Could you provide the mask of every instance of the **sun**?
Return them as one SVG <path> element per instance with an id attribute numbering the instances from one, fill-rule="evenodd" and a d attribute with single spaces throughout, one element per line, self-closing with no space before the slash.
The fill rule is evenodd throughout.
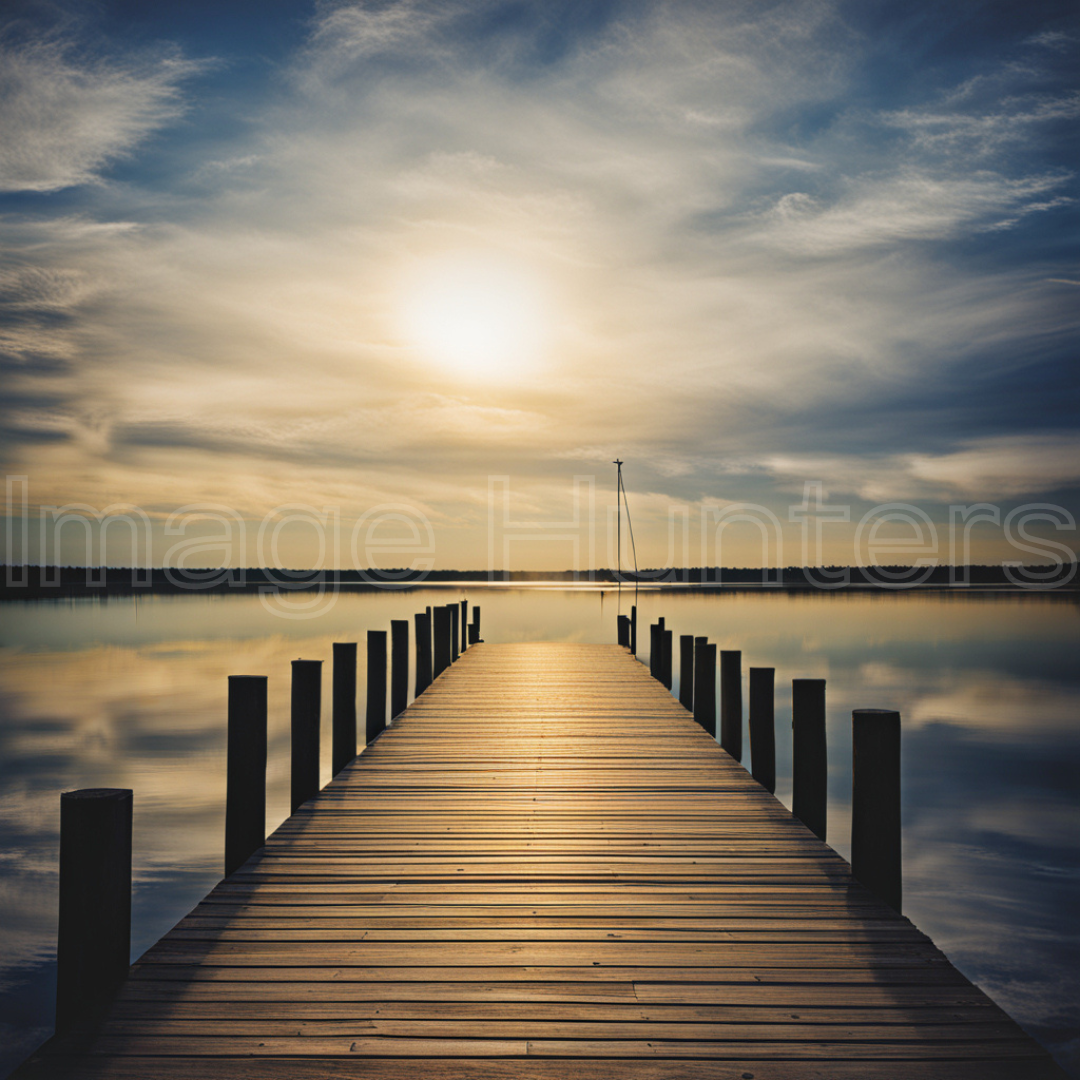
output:
<path id="1" fill-rule="evenodd" d="M 490 254 L 458 253 L 431 260 L 418 269 L 406 284 L 400 313 L 403 332 L 410 345 L 425 357 L 466 377 L 504 379 L 517 377 L 535 366 L 543 356 L 548 324 L 543 285 L 538 275 L 511 259 Z"/>

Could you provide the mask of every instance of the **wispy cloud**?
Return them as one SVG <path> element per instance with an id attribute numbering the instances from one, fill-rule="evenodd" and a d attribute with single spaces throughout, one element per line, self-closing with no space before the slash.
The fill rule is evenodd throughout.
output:
<path id="1" fill-rule="evenodd" d="M 97 180 L 103 167 L 128 153 L 149 134 L 182 113 L 181 83 L 201 66 L 176 52 L 147 56 L 86 57 L 70 39 L 53 36 L 31 41 L 20 41 L 0 36 L 0 191 L 52 191 Z"/>
<path id="2" fill-rule="evenodd" d="M 902 241 L 948 240 L 974 228 L 999 228 L 1014 225 L 1022 215 L 1070 204 L 1071 198 L 1044 199 L 1045 194 L 1061 187 L 1067 178 L 1060 175 L 1035 175 L 1013 180 L 992 172 L 977 173 L 971 176 L 942 178 L 925 171 L 906 169 L 900 176 L 862 176 L 850 182 L 848 192 L 827 206 L 806 193 L 798 192 L 783 195 L 765 217 L 765 234 L 771 242 L 795 251 L 822 254 L 869 246 L 894 245 Z M 1001 214 L 1012 215 L 1002 221 Z"/>
<path id="3" fill-rule="evenodd" d="M 833 494 L 852 496 L 874 503 L 900 499 L 942 502 L 957 500 L 1009 500 L 1034 492 L 1068 488 L 1080 485 L 1080 435 L 1067 434 L 1005 436 L 968 442 L 942 454 L 929 453 L 816 457 L 777 456 L 765 459 L 762 464 L 780 479 L 794 484 L 793 491 L 809 476 L 827 476 Z"/>
<path id="4" fill-rule="evenodd" d="M 461 14 L 461 5 L 449 3 L 438 7 L 413 0 L 376 7 L 353 3 L 322 3 L 313 25 L 310 44 L 320 63 L 342 65 L 366 59 L 374 55 L 392 52 L 398 54 L 403 50 L 415 50 L 419 45 L 430 46 L 433 33 Z"/>
<path id="5" fill-rule="evenodd" d="M 935 151 L 972 153 L 983 156 L 996 152 L 1011 143 L 1022 143 L 1036 136 L 1038 127 L 1057 121 L 1070 121 L 1080 117 L 1080 93 L 1064 96 L 1024 95 L 997 100 L 998 109 L 984 112 L 921 110 L 908 109 L 882 114 L 884 124 L 904 130 L 920 148 Z"/>

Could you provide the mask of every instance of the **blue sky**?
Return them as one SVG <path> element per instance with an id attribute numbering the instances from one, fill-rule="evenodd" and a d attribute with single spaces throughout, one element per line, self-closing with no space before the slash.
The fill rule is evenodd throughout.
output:
<path id="1" fill-rule="evenodd" d="M 648 563 L 664 561 L 670 521 L 745 500 L 783 519 L 811 481 L 858 518 L 877 503 L 909 502 L 940 523 L 951 505 L 1046 503 L 1080 511 L 1076 355 L 1080 287 L 1076 163 L 1080 20 L 1070 3 L 424 3 L 19 3 L 7 4 L 0 46 L 0 177 L 2 440 L 7 474 L 29 476 L 31 505 L 135 503 L 157 523 L 182 504 L 225 504 L 252 522 L 286 502 L 338 507 L 347 522 L 375 505 L 408 505 L 434 525 L 441 565 L 482 563 L 489 475 L 510 475 L 518 518 L 566 519 L 573 475 L 595 474 L 602 497 L 613 456 L 623 457 Z M 732 534 L 731 562 L 754 562 L 753 551 Z M 980 549 L 986 559 L 1009 557 L 988 531 Z M 542 544 L 522 558 L 543 564 Z"/>

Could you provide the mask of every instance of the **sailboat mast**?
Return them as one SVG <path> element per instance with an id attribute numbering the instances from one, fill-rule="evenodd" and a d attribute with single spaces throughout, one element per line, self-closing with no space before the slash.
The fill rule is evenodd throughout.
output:
<path id="1" fill-rule="evenodd" d="M 621 469 L 623 462 L 617 458 L 613 463 L 617 465 L 617 579 L 621 585 L 621 521 L 622 501 L 621 494 L 622 490 Z"/>

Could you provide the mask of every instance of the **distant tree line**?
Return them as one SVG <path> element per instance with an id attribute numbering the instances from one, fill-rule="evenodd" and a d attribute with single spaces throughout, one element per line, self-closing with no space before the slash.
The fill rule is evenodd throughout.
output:
<path id="1" fill-rule="evenodd" d="M 711 589 L 721 586 L 792 589 L 883 588 L 943 588 L 979 586 L 1078 588 L 1075 562 L 1061 565 L 990 565 L 915 567 L 908 566 L 751 568 L 747 567 L 697 567 L 616 573 L 608 568 L 589 571 L 483 571 L 387 569 L 349 570 L 283 570 L 260 568 L 211 569 L 50 566 L 0 566 L 0 599 L 28 599 L 117 594 L 312 590 L 320 587 L 353 591 L 445 583 L 527 582 L 551 581 L 670 586 L 682 589 Z"/>

